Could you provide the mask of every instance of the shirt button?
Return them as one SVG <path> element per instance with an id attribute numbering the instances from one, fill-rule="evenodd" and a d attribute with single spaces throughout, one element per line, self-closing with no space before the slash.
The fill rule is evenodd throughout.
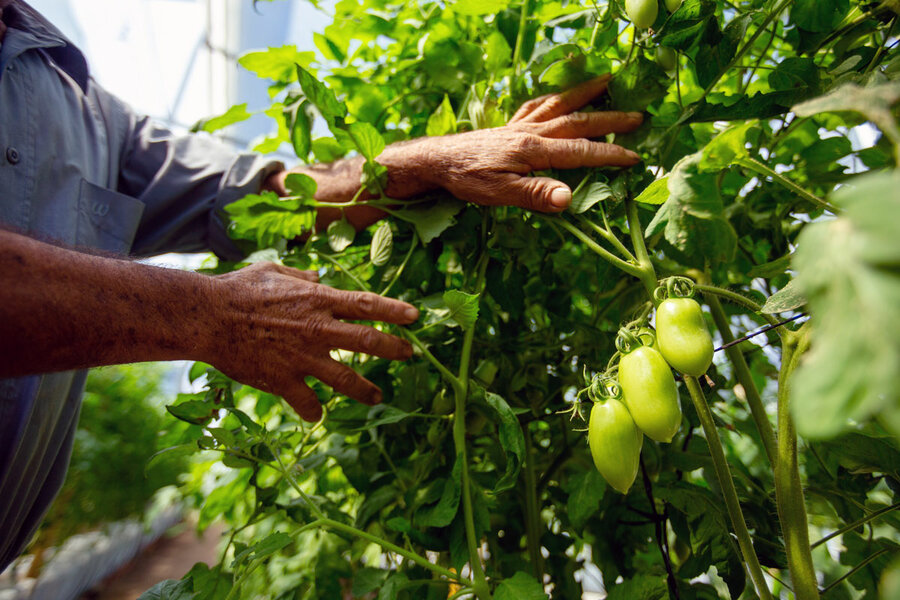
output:
<path id="1" fill-rule="evenodd" d="M 10 164 L 15 165 L 20 161 L 20 155 L 18 151 L 13 147 L 8 147 L 6 150 L 6 156 L 7 160 Z"/>

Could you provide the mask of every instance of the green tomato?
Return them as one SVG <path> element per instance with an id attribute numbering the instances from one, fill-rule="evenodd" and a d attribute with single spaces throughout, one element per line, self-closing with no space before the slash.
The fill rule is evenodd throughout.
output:
<path id="1" fill-rule="evenodd" d="M 658 64 L 666 71 L 672 71 L 676 70 L 678 57 L 676 52 L 672 49 L 668 47 L 658 46 L 656 50 L 656 59 Z"/>
<path id="2" fill-rule="evenodd" d="M 592 407 L 589 421 L 588 440 L 595 466 L 607 482 L 620 493 L 626 494 L 634 481 L 638 470 L 643 437 L 625 405 L 617 399 L 609 399 L 602 402 L 596 402 Z"/>
<path id="3" fill-rule="evenodd" d="M 642 346 L 620 358 L 618 377 L 625 404 L 638 427 L 650 438 L 659 442 L 670 442 L 680 427 L 682 416 L 675 380 L 671 370 L 661 354 L 649 346 Z"/>
<path id="4" fill-rule="evenodd" d="M 711 364 L 714 350 L 711 336 L 705 322 L 700 304 L 690 298 L 670 298 L 663 301 L 657 309 L 656 320 L 656 328 L 661 353 L 668 363 L 679 372 L 696 377 L 703 375 Z"/>
<path id="5" fill-rule="evenodd" d="M 658 7 L 657 0 L 625 0 L 625 10 L 627 15 L 636 27 L 644 29 L 651 27 L 657 18 L 658 12 Z"/>
<path id="6" fill-rule="evenodd" d="M 682 0 L 665 0 L 666 7 L 670 13 L 674 13 L 682 4 Z"/>

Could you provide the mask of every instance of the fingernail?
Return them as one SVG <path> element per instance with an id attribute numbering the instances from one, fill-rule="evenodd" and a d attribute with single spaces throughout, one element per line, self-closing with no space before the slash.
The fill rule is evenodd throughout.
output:
<path id="1" fill-rule="evenodd" d="M 637 112 L 627 112 L 626 115 L 629 118 L 635 120 L 643 120 L 643 113 Z"/>
<path id="2" fill-rule="evenodd" d="M 405 318 L 411 322 L 416 321 L 419 316 L 419 310 L 414 307 L 408 307 L 404 313 Z"/>
<path id="3" fill-rule="evenodd" d="M 553 206 L 559 208 L 565 208 L 569 206 L 572 198 L 572 193 L 568 188 L 558 187 L 551 192 L 550 201 Z"/>

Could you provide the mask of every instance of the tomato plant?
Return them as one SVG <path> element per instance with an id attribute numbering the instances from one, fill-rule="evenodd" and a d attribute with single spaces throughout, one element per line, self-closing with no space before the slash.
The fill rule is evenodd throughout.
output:
<path id="1" fill-rule="evenodd" d="M 580 598 L 585 571 L 600 572 L 609 598 L 873 598 L 896 582 L 900 477 L 900 253 L 897 246 L 900 67 L 895 4 L 852 0 L 669 0 L 650 23 L 634 23 L 624 15 L 629 2 L 344 0 L 334 5 L 333 23 L 316 35 L 316 53 L 283 46 L 249 54 L 240 63 L 271 82 L 273 134 L 254 149 L 294 148 L 300 161 L 332 161 L 353 152 L 366 158 L 366 181 L 377 193 L 380 149 L 390 142 L 502 125 L 524 101 L 611 72 L 609 92 L 594 108 L 644 112 L 644 126 L 613 141 L 640 152 L 644 162 L 630 169 L 548 170 L 575 190 L 572 206 L 561 216 L 468 205 L 438 194 L 403 204 L 378 196 L 366 202 L 389 209 L 389 219 L 355 235 L 342 225 L 297 241 L 314 222 L 314 182 L 300 180 L 287 200 L 256 194 L 228 206 L 235 236 L 260 258 L 319 272 L 323 283 L 397 296 L 422 308 L 420 323 L 403 331 L 417 349 L 407 364 L 345 354 L 341 358 L 384 389 L 384 404 L 367 408 L 314 383 L 327 415 L 318 425 L 301 424 L 278 399 L 207 372 L 207 391 L 181 398 L 169 411 L 192 424 L 183 447 L 202 448 L 209 474 L 185 485 L 198 505 L 201 527 L 221 518 L 232 528 L 217 567 L 196 566 L 182 581 L 159 584 L 196 598 L 544 598 Z M 617 494 L 596 470 L 584 426 L 583 390 L 616 366 L 616 332 L 650 326 L 660 279 L 690 277 L 716 349 L 706 375 L 689 366 L 676 385 L 683 420 L 670 442 L 643 441 L 638 461 L 641 483 Z M 655 60 L 658 47 L 676 54 L 670 73 Z M 242 266 L 218 262 L 210 269 L 219 273 Z"/>

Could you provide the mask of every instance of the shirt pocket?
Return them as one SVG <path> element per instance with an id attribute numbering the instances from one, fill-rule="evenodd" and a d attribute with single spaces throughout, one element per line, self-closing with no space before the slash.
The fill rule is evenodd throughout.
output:
<path id="1" fill-rule="evenodd" d="M 78 207 L 78 224 L 75 244 L 121 254 L 127 253 L 131 248 L 145 205 L 138 200 L 126 195 L 94 184 L 82 178 Z"/>

